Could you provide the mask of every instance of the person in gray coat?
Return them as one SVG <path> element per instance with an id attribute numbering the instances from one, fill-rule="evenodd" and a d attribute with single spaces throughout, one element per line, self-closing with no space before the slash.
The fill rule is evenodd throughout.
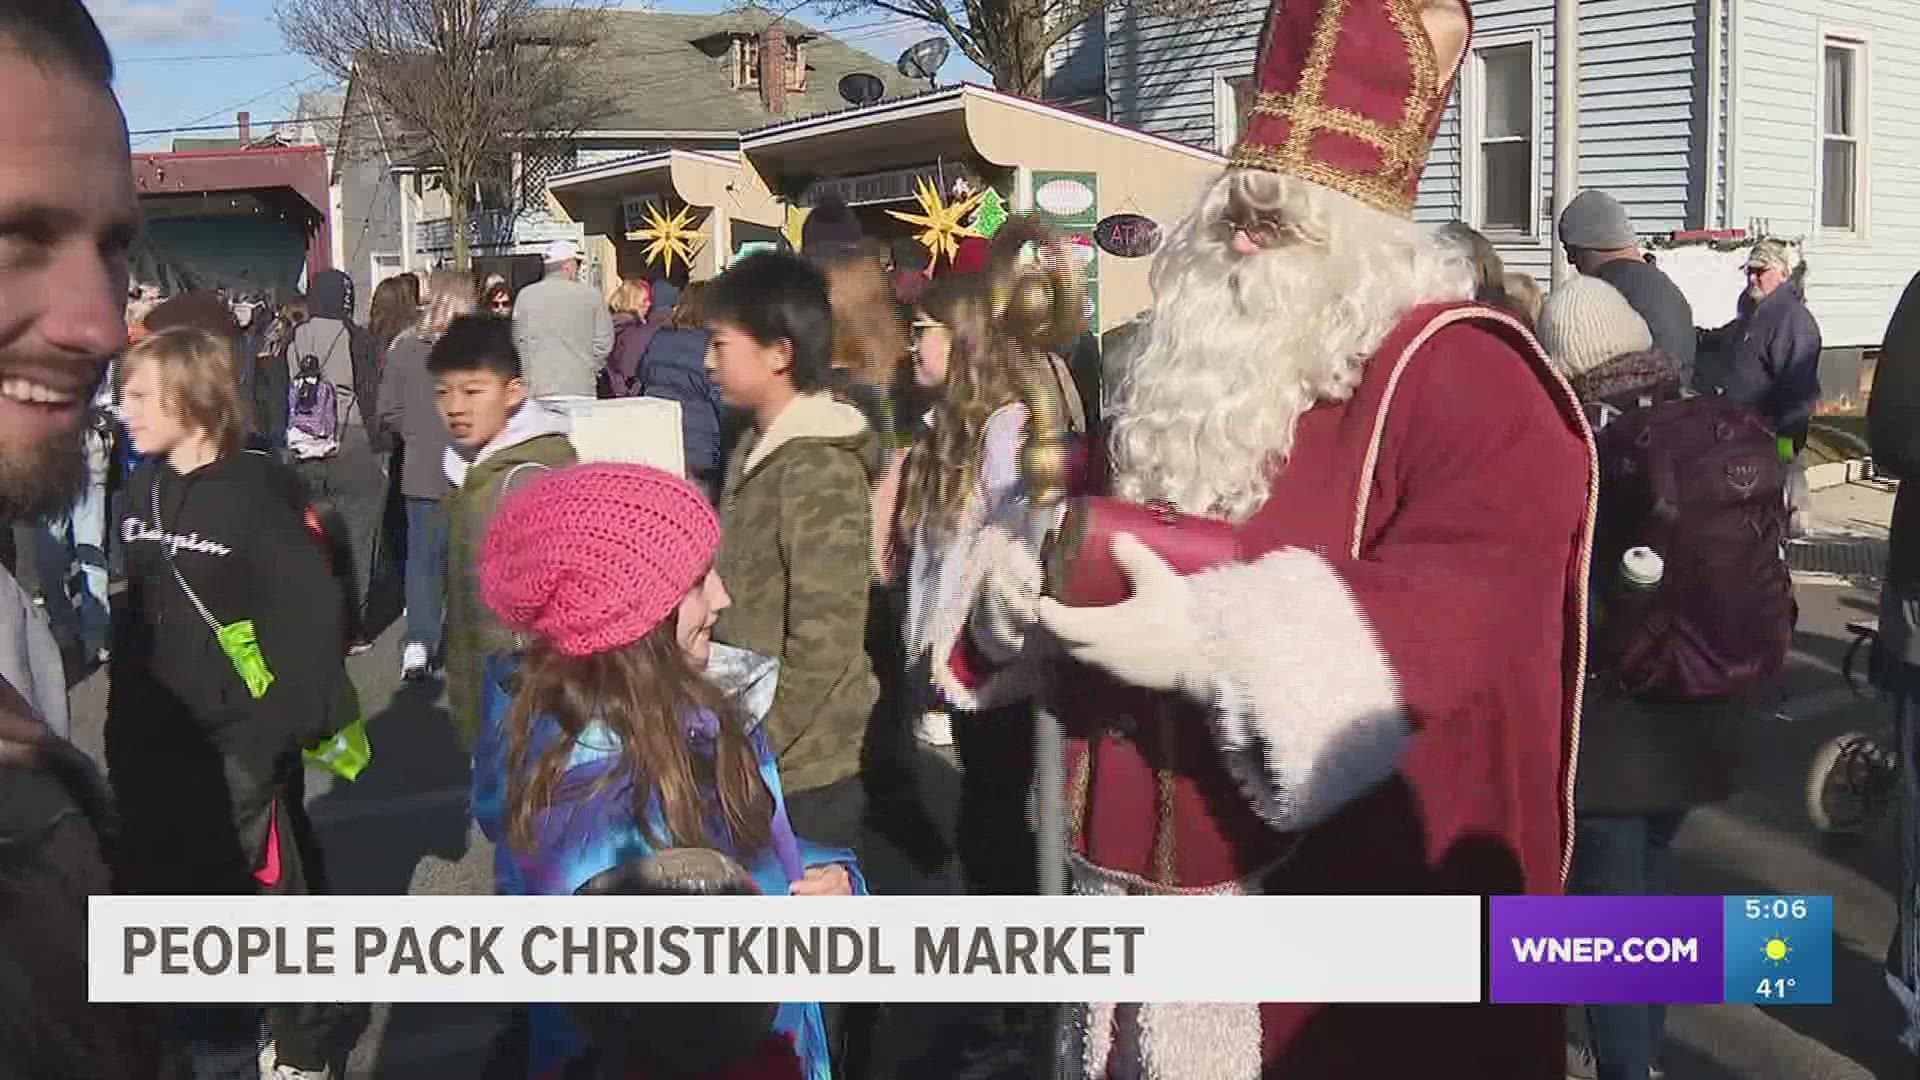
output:
<path id="1" fill-rule="evenodd" d="M 396 337 L 388 353 L 379 396 L 381 426 L 402 444 L 401 492 L 404 499 L 407 535 L 404 581 L 407 628 L 401 663 L 402 680 L 417 680 L 429 675 L 441 651 L 449 536 L 441 501 L 450 488 L 441 463 L 450 438 L 435 406 L 436 382 L 425 363 L 432 348 L 455 317 L 472 314 L 476 308 L 474 283 L 470 273 L 437 270 L 427 279 L 419 323 Z"/>
<path id="2" fill-rule="evenodd" d="M 614 344 L 614 327 L 605 299 L 598 289 L 578 279 L 584 256 L 578 244 L 570 240 L 558 240 L 549 245 L 544 256 L 545 277 L 519 291 L 512 312 L 514 345 L 522 357 L 529 396 L 536 399 L 595 398 L 597 382 Z"/>

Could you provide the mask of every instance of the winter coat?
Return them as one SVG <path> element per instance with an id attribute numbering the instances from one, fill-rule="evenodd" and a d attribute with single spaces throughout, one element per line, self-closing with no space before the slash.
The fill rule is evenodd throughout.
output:
<path id="1" fill-rule="evenodd" d="M 1681 810 L 1724 800 L 1734 793 L 1740 750 L 1738 734 L 1758 709 L 1757 699 L 1744 695 L 1690 702 L 1649 701 L 1625 695 L 1602 673 L 1590 673 L 1584 705 L 1575 793 L 1577 812 L 1590 815 L 1643 815 Z M 1665 354 L 1655 351 L 1625 354 L 1578 375 L 1571 381 L 1596 432 L 1625 412 L 1675 399 L 1686 378 L 1684 368 Z M 1619 567 L 1594 565 L 1592 595 L 1602 595 L 1607 578 Z M 1604 533 L 1610 526 L 1604 519 L 1595 526 Z"/>
<path id="2" fill-rule="evenodd" d="M 715 625 L 714 640 L 780 659 L 780 687 L 765 726 L 787 788 L 798 792 L 823 787 L 855 773 L 878 686 L 864 649 L 871 563 L 871 487 L 878 464 L 877 438 L 857 410 L 822 393 L 799 396 L 763 433 L 753 429 L 743 436 L 728 464 L 721 509 L 725 529 L 716 567 L 735 601 Z"/>
<path id="3" fill-rule="evenodd" d="M 64 662 L 45 607 L 35 603 L 10 574 L 0 568 L 0 676 L 37 710 L 40 718 L 56 736 L 69 737 L 69 716 Z M 21 557 L 32 557 L 30 552 L 20 552 Z"/>
<path id="4" fill-rule="evenodd" d="M 443 499 L 449 530 L 446 595 L 446 662 L 449 708 L 464 747 L 471 749 L 480 723 L 482 665 L 488 655 L 516 651 L 516 640 L 487 609 L 478 590 L 477 559 L 486 528 L 501 496 L 546 470 L 574 463 L 578 459 L 567 435 L 566 419 L 529 400 L 510 417 L 504 429 L 470 460 L 457 447 L 449 446 L 443 455 L 443 468 L 454 489 Z"/>
<path id="5" fill-rule="evenodd" d="M 413 330 L 401 332 L 388 352 L 379 390 L 379 423 L 388 438 L 405 446 L 400 481 L 402 494 L 407 498 L 442 499 L 450 489 L 442 463 L 450 441 L 435 402 L 437 382 L 425 365 L 431 346 Z"/>
<path id="6" fill-rule="evenodd" d="M 561 276 L 550 276 L 527 286 L 516 296 L 512 318 L 515 343 L 519 350 L 530 395 L 536 398 L 559 395 L 594 397 L 598 374 L 606 362 L 613 345 L 613 325 L 603 296 L 596 287 Z"/>
<path id="7" fill-rule="evenodd" d="M 717 493 L 725 469 L 720 450 L 722 418 L 727 409 L 704 364 L 709 334 L 702 330 L 668 328 L 654 334 L 636 373 L 637 394 L 679 402 L 681 415 L 683 447 L 688 476 L 710 493 Z"/>
<path id="8" fill-rule="evenodd" d="M 182 476 L 163 461 L 144 465 L 131 477 L 120 534 L 125 546 L 127 592 L 117 608 L 105 737 L 108 767 L 125 822 L 126 889 L 163 893 L 245 893 L 253 890 L 250 873 L 260 865 L 277 800 L 303 767 L 297 753 L 328 733 L 350 688 L 344 668 L 344 604 L 340 585 L 302 518 L 306 492 L 297 475 L 265 454 L 239 452 Z M 221 626 L 251 619 L 273 681 L 263 697 L 253 697 L 206 622 L 208 617 Z M 206 614 L 191 600 L 179 579 L 190 584 Z"/>
<path id="9" fill-rule="evenodd" d="M 1920 274 L 1916 274 L 1903 293 L 1884 336 L 1868 406 L 1869 438 L 1875 469 L 1902 481 L 1892 517 L 1889 544 L 1888 584 L 1905 594 L 1920 595 L 1920 489 L 1905 481 L 1920 481 Z M 1920 653 L 1908 661 L 1920 663 Z"/>
<path id="10" fill-rule="evenodd" d="M 1920 477 L 1920 275 L 1916 275 L 1904 292 L 1886 331 L 1868 406 L 1869 440 L 1876 470 L 1901 480 L 1890 523 L 1888 568 L 1882 590 L 1878 644 L 1881 658 L 1907 665 L 1898 669 L 1911 683 L 1913 666 L 1920 665 L 1920 488 L 1914 481 Z"/>
<path id="11" fill-rule="evenodd" d="M 634 384 L 641 369 L 642 359 L 655 335 L 666 327 L 670 314 L 656 308 L 646 320 L 637 319 L 627 312 L 613 316 L 614 333 L 612 350 L 603 373 L 611 396 L 617 398 L 640 395 L 640 391 Z"/>
<path id="12" fill-rule="evenodd" d="M 1690 384 L 1695 363 L 1698 337 L 1690 304 L 1682 292 L 1662 270 L 1639 259 L 1623 258 L 1608 261 L 1595 268 L 1593 275 L 1615 287 L 1648 325 L 1656 349 L 1672 358 L 1680 365 Z"/>
<path id="13" fill-rule="evenodd" d="M 1758 302 L 1742 299 L 1742 314 L 1729 329 L 1729 353 L 1722 391 L 1732 400 L 1758 410 L 1781 436 L 1804 434 L 1821 393 L 1818 371 L 1822 333 L 1795 285 L 1784 283 Z"/>
<path id="14" fill-rule="evenodd" d="M 159 1053 L 157 1031 L 137 1007 L 87 1003 L 87 898 L 113 893 L 107 857 L 113 846 L 114 816 L 104 778 L 86 755 L 27 715 L 31 704 L 17 701 L 1 707 L 0 756 L 0 880 L 5 882 L 6 918 L 0 921 L 0 994 L 8 1003 L 8 1020 L 0 1025 L 0 1074 L 11 1077 L 70 1078 L 149 1076 Z"/>
<path id="15" fill-rule="evenodd" d="M 585 793 L 538 815 L 536 844 L 532 851 L 518 851 L 508 843 L 509 693 L 516 657 L 494 657 L 488 662 L 485 719 L 475 747 L 472 806 L 475 821 L 496 847 L 496 891 L 502 895 L 568 896 L 603 871 L 650 856 L 659 850 L 650 837 L 672 837 L 656 795 L 648 795 L 642 815 L 633 777 L 624 773 L 619 741 L 599 723 L 589 725 L 577 738 L 560 791 Z M 771 659 L 715 644 L 708 676 L 733 693 L 748 722 L 747 734 L 758 763 L 759 777 L 773 797 L 772 843 L 760 852 L 740 852 L 723 836 L 712 845 L 741 863 L 764 895 L 787 895 L 806 867 L 838 863 L 848 867 L 856 895 L 866 892 L 851 851 L 813 844 L 795 836 L 787 816 L 781 780 L 761 722 L 775 692 L 779 672 Z M 530 1009 L 530 1076 L 541 1076 L 589 1049 L 562 1006 L 535 1006 Z M 810 1080 L 829 1080 L 828 1046 L 819 1006 L 811 1002 L 781 1005 L 773 1030 L 792 1039 Z M 687 735 L 696 755 L 711 757 L 719 721 L 708 712 L 688 720 Z M 529 761 L 563 735 L 556 719 L 543 715 L 534 722 Z M 717 798 L 709 786 L 702 792 L 709 800 Z"/>

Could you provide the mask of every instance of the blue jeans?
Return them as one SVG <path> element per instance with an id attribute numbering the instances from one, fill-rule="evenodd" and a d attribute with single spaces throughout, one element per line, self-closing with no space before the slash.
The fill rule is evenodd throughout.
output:
<path id="1" fill-rule="evenodd" d="M 407 641 L 424 644 L 430 657 L 438 653 L 442 640 L 449 539 L 447 518 L 440 500 L 407 496 L 405 500 L 407 535 L 407 546 L 404 587 L 407 611 Z"/>
<path id="2" fill-rule="evenodd" d="M 1582 895 L 1661 895 L 1667 892 L 1670 848 L 1686 814 L 1685 809 L 1644 816 L 1589 816 L 1577 818 L 1574 856 L 1567 892 Z M 1664 1039 L 1665 1005 L 1590 1005 L 1585 1007 L 1596 1062 L 1598 1080 L 1646 1080 Z"/>
<path id="3" fill-rule="evenodd" d="M 89 476 L 88 482 L 65 513 L 35 530 L 37 569 L 50 620 L 90 654 L 106 645 L 110 627 L 107 540 L 106 475 L 110 452 L 104 440 L 89 435 L 83 444 Z"/>

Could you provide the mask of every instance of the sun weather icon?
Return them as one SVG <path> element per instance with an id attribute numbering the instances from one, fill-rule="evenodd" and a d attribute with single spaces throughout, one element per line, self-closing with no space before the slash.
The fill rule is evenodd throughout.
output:
<path id="1" fill-rule="evenodd" d="M 1793 950 L 1789 939 L 1784 934 L 1776 934 L 1767 938 L 1762 944 L 1762 950 L 1766 961 L 1777 967 L 1782 966 L 1787 962 Z"/>

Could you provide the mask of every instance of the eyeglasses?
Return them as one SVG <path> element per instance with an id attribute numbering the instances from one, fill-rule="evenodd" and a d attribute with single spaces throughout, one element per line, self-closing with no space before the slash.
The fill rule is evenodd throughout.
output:
<path id="1" fill-rule="evenodd" d="M 1275 212 L 1251 211 L 1231 203 L 1223 210 L 1220 225 L 1224 237 L 1230 241 L 1236 232 L 1243 232 L 1259 247 L 1263 249 L 1277 247 L 1297 234 L 1297 228 Z"/>

